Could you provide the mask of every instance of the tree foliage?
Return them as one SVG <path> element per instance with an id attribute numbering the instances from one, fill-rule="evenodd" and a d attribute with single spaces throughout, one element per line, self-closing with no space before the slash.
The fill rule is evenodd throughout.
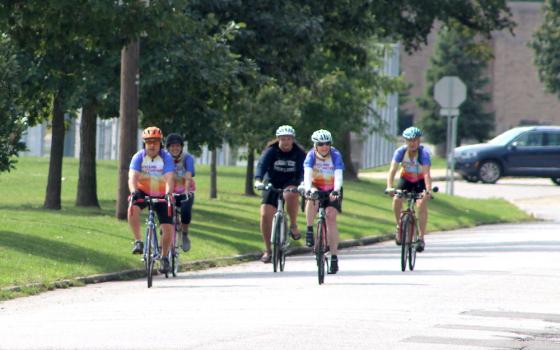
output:
<path id="1" fill-rule="evenodd" d="M 559 94 L 560 92 L 560 2 L 556 0 L 546 0 L 544 6 L 544 20 L 534 35 L 530 45 L 535 52 L 534 62 L 537 68 L 540 80 L 543 82 L 545 87 L 548 92 Z"/>
<path id="2" fill-rule="evenodd" d="M 24 113 L 21 97 L 21 92 L 22 74 L 21 67 L 18 62 L 16 53 L 7 36 L 0 34 L 0 142 L 0 172 L 8 171 L 13 168 L 16 161 L 14 157 L 21 151 L 25 150 L 25 145 L 20 140 L 22 133 L 25 129 L 27 120 Z"/>
<path id="3" fill-rule="evenodd" d="M 473 139 L 481 142 L 490 136 L 494 128 L 494 113 L 485 110 L 485 105 L 490 99 L 490 94 L 484 90 L 489 81 L 486 77 L 487 62 L 491 59 L 491 48 L 486 40 L 477 38 L 477 33 L 463 25 L 457 24 L 442 28 L 439 34 L 434 53 L 431 59 L 426 78 L 428 83 L 424 96 L 418 99 L 419 105 L 424 112 L 421 119 L 421 124 L 429 141 L 435 144 L 441 144 L 446 142 L 446 131 L 447 119 L 439 114 L 439 106 L 433 97 L 435 84 L 444 76 L 457 76 L 464 82 L 467 88 L 467 97 L 465 101 L 460 107 L 460 115 L 458 121 L 458 143 L 465 139 Z"/>

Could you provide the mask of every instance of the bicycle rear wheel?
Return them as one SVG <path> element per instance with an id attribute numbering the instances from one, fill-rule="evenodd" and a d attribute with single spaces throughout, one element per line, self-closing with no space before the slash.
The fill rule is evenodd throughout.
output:
<path id="1" fill-rule="evenodd" d="M 416 258 L 416 248 L 418 237 L 418 233 L 416 229 L 416 226 L 415 219 L 412 219 L 410 225 L 409 224 L 411 232 L 409 232 L 411 239 L 411 244 L 409 244 L 409 247 L 408 251 L 409 255 L 408 259 L 409 263 L 409 268 L 412 272 L 414 270 Z"/>
<path id="2" fill-rule="evenodd" d="M 153 248 L 154 240 L 153 238 L 154 232 L 152 228 L 148 228 L 146 236 L 146 245 L 144 258 L 147 277 L 147 284 L 148 288 L 151 288 L 153 279 L 154 256 L 153 255 L 154 250 Z"/>
<path id="3" fill-rule="evenodd" d="M 318 224 L 317 231 L 316 257 L 318 268 L 318 281 L 319 285 L 323 284 L 324 282 L 326 258 L 325 259 L 326 247 L 325 241 L 326 235 L 326 223 L 321 219 Z"/>
<path id="4" fill-rule="evenodd" d="M 408 249 L 410 248 L 410 240 L 408 235 L 410 223 L 410 218 L 408 214 L 404 214 L 401 218 L 400 232 L 401 246 L 401 271 L 405 271 L 406 269 Z"/>
<path id="5" fill-rule="evenodd" d="M 280 250 L 280 234 L 281 226 L 283 221 L 281 217 L 275 215 L 273 219 L 273 223 L 271 235 L 272 255 L 272 259 L 273 271 L 276 273 L 278 269 L 281 251 Z"/>

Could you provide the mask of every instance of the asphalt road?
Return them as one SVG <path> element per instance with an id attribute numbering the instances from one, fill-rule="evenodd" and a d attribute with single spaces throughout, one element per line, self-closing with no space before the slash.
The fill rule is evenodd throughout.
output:
<path id="1" fill-rule="evenodd" d="M 107 283 L 50 292 L 0 303 L 0 349 L 242 349 L 529 349 L 560 349 L 560 240 L 558 220 L 512 225 L 497 225 L 429 234 L 426 252 L 419 254 L 415 271 L 400 272 L 398 248 L 391 242 L 346 250 L 340 253 L 340 274 L 327 276 L 324 285 L 318 286 L 313 256 L 288 256 L 286 272 L 274 274 L 270 265 L 257 262 L 196 272 L 182 273 L 175 279 L 155 278 L 153 288 L 147 290 L 145 280 Z M 515 187 L 505 180 L 500 186 L 509 186 L 508 196 L 529 203 L 544 197 L 552 201 L 546 211 L 539 203 L 539 212 L 549 216 L 560 207 L 558 200 L 551 199 L 560 188 L 534 179 Z M 464 183 L 471 196 L 478 190 L 486 197 L 494 190 L 503 197 L 505 189 Z M 456 182 L 456 193 L 460 193 L 463 184 Z M 518 191 L 527 193 L 525 197 L 516 195 Z"/>

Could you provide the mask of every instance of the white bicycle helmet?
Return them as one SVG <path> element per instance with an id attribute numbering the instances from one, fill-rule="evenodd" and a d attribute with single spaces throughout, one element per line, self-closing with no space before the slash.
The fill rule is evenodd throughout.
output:
<path id="1" fill-rule="evenodd" d="M 295 131 L 293 127 L 289 125 L 281 125 L 276 131 L 276 136 L 291 136 L 295 137 Z"/>
<path id="2" fill-rule="evenodd" d="M 322 129 L 316 131 L 312 134 L 311 139 L 315 144 L 318 143 L 332 142 L 332 137 L 330 132 L 326 130 Z"/>

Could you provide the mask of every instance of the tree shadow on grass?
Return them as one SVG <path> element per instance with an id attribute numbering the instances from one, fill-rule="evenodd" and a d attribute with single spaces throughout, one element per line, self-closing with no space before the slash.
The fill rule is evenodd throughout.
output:
<path id="1" fill-rule="evenodd" d="M 81 246 L 55 240 L 51 240 L 35 236 L 31 237 L 27 235 L 11 231 L 0 231 L 0 245 L 9 250 L 14 250 L 22 253 L 62 262 L 76 264 L 94 265 L 98 267 L 100 271 L 115 270 L 125 267 L 130 267 L 130 260 L 128 256 L 116 256 L 101 252 Z"/>

